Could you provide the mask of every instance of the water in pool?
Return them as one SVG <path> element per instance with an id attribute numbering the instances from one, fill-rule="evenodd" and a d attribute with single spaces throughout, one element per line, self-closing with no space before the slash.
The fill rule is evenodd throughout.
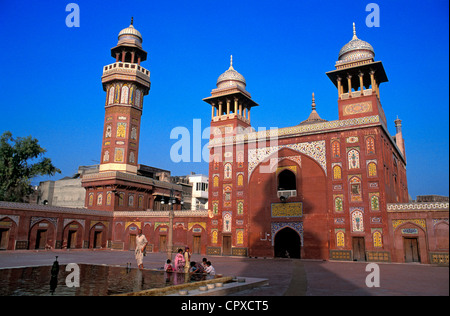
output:
<path id="1" fill-rule="evenodd" d="M 67 287 L 65 278 L 69 277 L 69 281 L 75 281 L 70 275 L 74 270 L 70 270 L 66 272 L 66 265 L 60 265 L 57 277 L 52 277 L 52 266 L 25 267 L 21 268 L 0 269 L 0 296 L 43 296 L 47 295 L 70 296 L 101 296 L 133 292 L 163 287 L 190 282 L 190 280 L 185 278 L 185 274 L 169 273 L 162 271 L 132 269 L 124 267 L 107 266 L 101 265 L 79 264 L 80 272 L 79 287 Z"/>

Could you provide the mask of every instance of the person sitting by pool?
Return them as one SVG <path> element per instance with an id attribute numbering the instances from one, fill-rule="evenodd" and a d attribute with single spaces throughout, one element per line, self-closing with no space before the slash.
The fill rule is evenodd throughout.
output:
<path id="1" fill-rule="evenodd" d="M 207 267 L 206 267 L 205 271 L 208 275 L 213 276 L 215 276 L 215 270 L 210 261 L 207 261 L 206 264 Z"/>
<path id="2" fill-rule="evenodd" d="M 202 264 L 195 262 L 191 262 L 190 264 L 189 275 L 190 275 L 192 280 L 196 280 L 197 281 L 203 278 L 204 276 L 204 269 L 202 265 Z"/>
<path id="3" fill-rule="evenodd" d="M 167 259 L 167 260 L 164 266 L 164 271 L 167 272 L 173 272 L 174 270 L 170 259 Z"/>

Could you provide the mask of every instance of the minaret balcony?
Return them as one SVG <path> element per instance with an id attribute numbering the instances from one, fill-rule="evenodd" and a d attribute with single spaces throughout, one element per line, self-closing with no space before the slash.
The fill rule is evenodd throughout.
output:
<path id="1" fill-rule="evenodd" d="M 150 71 L 146 69 L 138 64 L 134 63 L 120 62 L 116 62 L 105 66 L 103 68 L 102 82 L 110 81 L 111 79 L 134 80 L 141 81 L 142 84 L 149 86 L 150 82 Z M 127 77 L 123 77 L 124 75 Z"/>
<path id="2" fill-rule="evenodd" d="M 361 94 L 361 91 L 354 91 L 350 93 L 342 93 L 340 96 L 341 99 L 344 100 L 349 99 L 350 97 L 354 98 L 356 97 L 360 97 L 361 95 L 366 96 L 369 96 L 373 94 L 373 90 L 371 89 L 364 89 Z"/>

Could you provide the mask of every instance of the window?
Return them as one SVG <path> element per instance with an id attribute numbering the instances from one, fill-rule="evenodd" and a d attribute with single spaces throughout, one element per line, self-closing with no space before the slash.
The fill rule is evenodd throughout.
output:
<path id="1" fill-rule="evenodd" d="M 111 191 L 107 192 L 106 206 L 107 205 L 111 205 L 112 196 L 112 192 Z"/>
<path id="2" fill-rule="evenodd" d="M 373 241 L 374 247 L 380 248 L 383 247 L 382 239 L 382 235 L 380 231 L 379 232 L 378 230 L 373 233 Z"/>
<path id="3" fill-rule="evenodd" d="M 113 104 L 114 100 L 114 90 L 115 92 L 114 86 L 111 86 L 109 92 L 108 100 L 108 104 Z"/>
<path id="4" fill-rule="evenodd" d="M 366 153 L 369 154 L 375 154 L 375 142 L 374 138 L 370 136 L 371 137 L 367 137 L 366 142 Z"/>
<path id="5" fill-rule="evenodd" d="M 347 155 L 348 159 L 348 168 L 351 169 L 356 169 L 360 168 L 359 153 L 359 151 L 355 149 L 350 149 L 352 150 L 349 150 Z"/>
<path id="6" fill-rule="evenodd" d="M 335 202 L 334 200 L 335 207 L 335 211 L 338 212 L 342 212 L 343 210 L 343 201 L 342 196 L 338 196 L 336 197 L 335 198 Z"/>
<path id="7" fill-rule="evenodd" d="M 333 179 L 336 180 L 340 180 L 342 176 L 342 171 L 340 166 L 338 165 L 337 165 L 333 167 Z"/>
<path id="8" fill-rule="evenodd" d="M 97 196 L 97 205 L 102 205 L 103 201 L 103 194 L 101 193 L 100 192 Z"/>
<path id="9" fill-rule="evenodd" d="M 243 186 L 244 184 L 244 178 L 243 174 L 238 174 L 237 179 L 237 185 L 239 186 Z"/>
<path id="10" fill-rule="evenodd" d="M 128 200 L 128 206 L 133 207 L 134 205 L 134 195 L 129 195 Z"/>
<path id="11" fill-rule="evenodd" d="M 357 210 L 352 213 L 352 231 L 355 232 L 364 232 L 363 214 L 361 211 Z"/>
<path id="12" fill-rule="evenodd" d="M 368 165 L 368 176 L 371 177 L 376 177 L 377 175 L 377 167 L 375 163 L 374 162 L 370 162 Z"/>
<path id="13" fill-rule="evenodd" d="M 227 179 L 231 179 L 232 177 L 232 168 L 231 163 L 226 163 L 224 167 L 224 178 Z"/>
<path id="14" fill-rule="evenodd" d="M 345 237 L 344 232 L 340 230 L 336 234 L 337 246 L 340 247 L 344 247 L 345 245 Z"/>
<path id="15" fill-rule="evenodd" d="M 340 143 L 337 141 L 333 141 L 332 144 L 332 155 L 335 159 L 336 158 L 340 157 Z"/>
<path id="16" fill-rule="evenodd" d="M 278 191 L 292 190 L 296 190 L 296 178 L 295 174 L 291 171 L 287 169 L 284 169 L 278 176 Z"/>
<path id="17" fill-rule="evenodd" d="M 356 176 L 352 176 L 349 181 L 350 187 L 350 193 L 351 201 L 362 201 L 361 183 L 361 179 L 358 177 Z"/>
<path id="18" fill-rule="evenodd" d="M 244 202 L 242 201 L 238 201 L 237 204 L 237 213 L 238 215 L 242 215 L 244 211 Z"/>
<path id="19" fill-rule="evenodd" d="M 128 95 L 129 89 L 127 85 L 124 85 L 122 88 L 121 95 L 121 99 L 120 103 L 125 104 L 129 103 L 128 102 Z"/>
<path id="20" fill-rule="evenodd" d="M 370 198 L 371 208 L 371 210 L 375 211 L 379 211 L 380 210 L 379 205 L 379 195 L 378 193 L 374 193 Z"/>

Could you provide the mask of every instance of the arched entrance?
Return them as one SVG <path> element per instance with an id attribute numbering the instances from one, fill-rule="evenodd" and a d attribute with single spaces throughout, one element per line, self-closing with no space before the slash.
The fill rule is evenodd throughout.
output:
<path id="1" fill-rule="evenodd" d="M 274 257 L 291 258 L 301 258 L 301 244 L 300 237 L 296 231 L 288 227 L 286 227 L 278 232 L 275 237 L 274 244 Z"/>

